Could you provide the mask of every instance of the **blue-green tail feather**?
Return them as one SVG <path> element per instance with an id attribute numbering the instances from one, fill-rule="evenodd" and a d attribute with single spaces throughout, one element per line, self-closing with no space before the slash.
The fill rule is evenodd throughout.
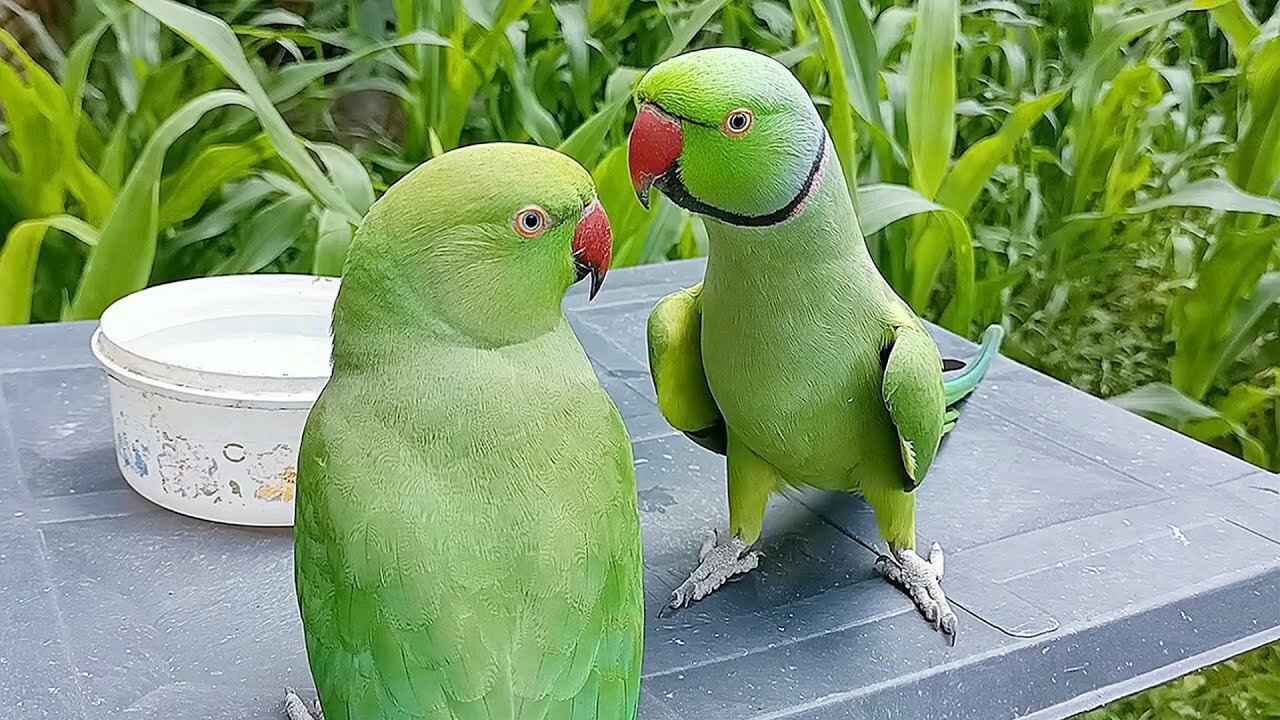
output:
<path id="1" fill-rule="evenodd" d="M 954 377 L 944 381 L 944 390 L 946 405 L 950 407 L 973 392 L 984 378 L 990 365 L 999 351 L 1004 334 L 1002 326 L 993 323 L 984 332 L 977 355 L 964 371 Z"/>

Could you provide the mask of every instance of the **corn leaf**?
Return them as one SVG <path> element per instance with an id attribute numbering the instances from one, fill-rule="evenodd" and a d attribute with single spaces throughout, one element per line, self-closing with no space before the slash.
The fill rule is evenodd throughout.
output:
<path id="1" fill-rule="evenodd" d="M 882 63 L 888 55 L 907 35 L 911 24 L 915 17 L 915 10 L 910 7 L 893 6 L 884 9 L 876 19 L 874 27 L 877 51 L 879 57 Z"/>
<path id="2" fill-rule="evenodd" d="M 771 53 L 770 57 L 788 68 L 793 68 L 804 61 L 812 59 L 816 53 L 820 51 L 821 47 L 818 38 L 809 38 L 804 41 L 779 52 Z"/>
<path id="3" fill-rule="evenodd" d="M 61 84 L 77 125 L 83 112 L 83 96 L 88 70 L 99 41 L 109 26 L 108 21 L 102 20 L 76 41 L 68 55 L 67 63 L 64 67 Z"/>
<path id="4" fill-rule="evenodd" d="M 1210 178 L 1190 183 L 1171 193 L 1135 206 L 1124 212 L 1128 215 L 1143 214 L 1163 209 L 1193 207 L 1236 213 L 1247 213 L 1280 217 L 1280 200 L 1253 194 L 1244 191 L 1229 181 L 1217 178 Z"/>
<path id="5" fill-rule="evenodd" d="M 592 0 L 586 4 L 588 24 L 593 31 L 602 25 L 614 21 L 620 17 L 625 17 L 633 0 Z"/>
<path id="6" fill-rule="evenodd" d="M 590 166 L 599 156 L 601 147 L 613 123 L 629 103 L 630 98 L 625 95 L 614 99 L 601 106 L 598 111 L 586 120 L 567 138 L 556 147 L 558 151 L 573 158 L 585 166 Z"/>
<path id="7" fill-rule="evenodd" d="M 95 4 L 103 13 L 111 24 L 116 46 L 116 59 L 108 67 L 114 79 L 118 93 L 128 113 L 133 114 L 139 111 L 140 92 L 152 68 L 157 66 L 160 52 L 158 34 L 159 22 L 144 12 L 123 2 L 98 0 Z"/>
<path id="8" fill-rule="evenodd" d="M 1273 306 L 1280 305 L 1280 271 L 1273 271 L 1264 274 L 1259 280 L 1249 298 L 1241 304 L 1233 314 L 1226 342 L 1222 346 L 1208 373 L 1216 377 L 1225 370 L 1228 363 L 1240 357 L 1246 347 L 1260 334 L 1261 324 Z"/>
<path id="9" fill-rule="evenodd" d="M 634 259 L 628 251 L 621 259 L 624 265 L 653 263 L 663 260 L 673 248 L 680 242 L 689 219 L 689 213 L 664 197 L 655 203 L 656 211 L 652 221 L 649 225 L 642 244 L 638 244 L 639 257 Z M 624 247 L 626 251 L 631 247 Z"/>
<path id="10" fill-rule="evenodd" d="M 1108 399 L 1114 404 L 1147 417 L 1168 419 L 1180 422 L 1218 418 L 1220 413 L 1183 394 L 1173 387 L 1162 383 L 1153 383 Z"/>
<path id="11" fill-rule="evenodd" d="M 588 168 L 595 165 L 600 156 L 601 148 L 613 124 L 632 100 L 631 91 L 644 73 L 639 69 L 627 67 L 620 67 L 610 76 L 605 103 L 557 147 L 558 151 L 571 157 Z"/>
<path id="12" fill-rule="evenodd" d="M 118 196 L 115 206 L 101 230 L 99 241 L 90 253 L 66 319 L 77 320 L 96 319 L 114 301 L 146 286 L 155 256 L 159 221 L 159 195 L 161 174 L 165 155 L 174 142 L 210 111 L 230 105 L 252 106 L 245 93 L 226 90 L 207 93 L 192 100 L 164 121 L 145 146 Z"/>
<path id="13" fill-rule="evenodd" d="M 359 159 L 344 147 L 330 143 L 310 143 L 309 145 L 322 160 L 333 182 L 343 193 L 353 208 L 363 216 L 375 200 L 375 193 L 369 173 Z"/>
<path id="14" fill-rule="evenodd" d="M 1270 227 L 1254 231 L 1226 228 L 1216 240 L 1198 269 L 1195 287 L 1176 298 L 1171 310 L 1175 349 L 1169 365 L 1172 384 L 1194 399 L 1204 399 L 1223 364 L 1222 354 L 1228 345 L 1233 313 L 1247 294 L 1255 289 L 1267 266 L 1267 261 L 1280 237 L 1280 224 L 1273 223 Z"/>
<path id="15" fill-rule="evenodd" d="M 360 216 L 328 179 L 291 131 L 250 67 L 236 37 L 228 25 L 216 17 L 171 0 L 130 0 L 136 5 L 159 20 L 198 49 L 217 65 L 241 88 L 251 101 L 250 108 L 254 110 L 280 158 L 285 161 L 314 195 L 327 206 L 347 216 L 352 223 L 359 223 Z"/>
<path id="16" fill-rule="evenodd" d="M 957 0 L 920 0 L 917 25 L 908 62 L 908 89 L 906 116 L 913 187 L 927 198 L 934 199 L 950 163 L 955 139 L 955 108 L 957 100 L 955 51 L 959 21 L 959 8 Z"/>
<path id="17" fill-rule="evenodd" d="M 929 278 L 912 287 L 917 294 L 911 306 L 918 312 L 925 312 L 937 273 L 949 249 L 955 271 L 954 298 L 943 314 L 942 325 L 964 335 L 972 321 L 975 287 L 975 267 L 972 236 L 967 223 L 959 214 L 926 198 L 912 188 L 891 184 L 873 184 L 859 188 L 859 224 L 864 235 L 870 235 L 906 218 L 920 218 L 926 231 L 921 240 L 928 246 L 912 248 L 912 255 L 921 275 Z"/>
<path id="18" fill-rule="evenodd" d="M 1095 195 L 1102 194 L 1104 207 L 1110 211 L 1119 211 L 1126 199 L 1121 192 L 1121 174 L 1132 167 L 1133 153 L 1137 150 L 1133 141 L 1139 123 L 1163 95 L 1159 74 L 1153 66 L 1144 62 L 1126 68 L 1115 76 L 1101 102 L 1091 106 L 1088 122 L 1081 124 L 1082 132 L 1087 132 L 1088 137 L 1073 137 L 1073 146 L 1080 149 L 1072 173 L 1068 208 L 1071 213 L 1083 211 Z"/>
<path id="19" fill-rule="evenodd" d="M 353 236 L 355 228 L 340 215 L 331 210 L 326 209 L 321 212 L 318 222 L 317 237 L 312 272 L 317 275 L 336 277 L 341 275 Z"/>
<path id="20" fill-rule="evenodd" d="M 1276 112 L 1280 105 L 1280 37 L 1274 37 L 1266 42 L 1249 63 L 1245 84 L 1248 100 L 1248 124 L 1238 142 L 1231 169 L 1233 179 L 1243 190 L 1260 195 L 1271 194 L 1280 178 L 1280 112 Z"/>
<path id="21" fill-rule="evenodd" d="M 129 115 L 122 114 L 116 121 L 103 152 L 97 171 L 110 188 L 117 190 L 123 181 L 127 162 L 126 156 L 129 145 Z"/>
<path id="22" fill-rule="evenodd" d="M 105 182 L 91 171 L 79 155 L 77 139 L 81 124 L 79 114 L 71 110 L 65 90 L 6 32 L 0 29 L 0 40 L 22 64 L 26 83 L 7 62 L 0 69 L 0 101 L 4 104 L 12 132 L 11 146 L 19 160 L 21 181 L 10 178 L 11 188 L 20 194 L 21 204 L 32 215 L 49 215 L 62 211 L 68 190 L 80 201 L 90 222 L 101 222 L 111 204 L 112 194 Z M 71 70 L 78 71 L 82 51 Z M 28 103 L 20 108 L 16 103 Z"/>
<path id="23" fill-rule="evenodd" d="M 870 21 L 860 0 L 810 0 L 829 63 L 838 58 L 841 69 L 840 78 L 831 78 L 833 102 L 835 102 L 835 86 L 844 83 L 846 96 L 863 121 L 882 128 L 884 124 L 879 105 L 879 81 L 880 59 L 877 52 L 876 37 Z"/>
<path id="24" fill-rule="evenodd" d="M 834 24 L 828 13 L 828 9 L 822 0 L 810 0 L 817 25 L 830 80 L 831 107 L 827 123 L 829 133 L 851 194 L 856 195 L 853 191 L 858 175 L 857 134 L 854 124 L 850 88 L 853 83 L 849 76 L 851 59 L 841 49 Z"/>
<path id="25" fill-rule="evenodd" d="M 348 53 L 335 58 L 300 62 L 287 65 L 273 74 L 267 90 L 272 102 L 279 103 L 296 95 L 313 82 L 327 75 L 341 71 L 362 59 L 390 49 L 410 45 L 429 45 L 443 47 L 451 47 L 451 42 L 435 33 L 425 30 L 417 30 L 409 34 L 386 41 L 362 46 Z"/>
<path id="26" fill-rule="evenodd" d="M 1268 454 L 1262 444 L 1240 423 L 1184 394 L 1172 386 L 1161 383 L 1151 383 L 1109 399 L 1112 403 L 1135 413 L 1185 432 L 1207 443 L 1230 434 L 1240 443 L 1247 460 L 1266 466 Z"/>
<path id="27" fill-rule="evenodd" d="M 229 233 L 236 227 L 246 222 L 257 206 L 270 196 L 280 191 L 269 182 L 257 176 L 230 183 L 221 190 L 221 200 L 211 210 L 200 217 L 198 221 L 179 230 L 167 244 L 168 250 L 175 251 Z"/>
<path id="28" fill-rule="evenodd" d="M 1180 2 L 1152 12 L 1129 15 L 1105 27 L 1094 36 L 1081 63 L 1076 69 L 1072 79 L 1072 99 L 1073 119 L 1077 119 L 1082 125 L 1096 127 L 1109 131 L 1111 126 L 1097 126 L 1087 122 L 1090 110 L 1105 79 L 1109 68 L 1116 60 L 1118 51 L 1133 37 L 1180 16 L 1192 8 L 1192 2 Z M 1080 145 L 1088 141 L 1078 130 L 1075 144 Z"/>
<path id="29" fill-rule="evenodd" d="M 658 63 L 682 53 L 694 38 L 720 9 L 725 4 L 726 0 L 702 0 L 692 11 L 689 16 L 672 28 L 672 38 L 664 50 L 659 56 L 654 64 Z"/>
<path id="30" fill-rule="evenodd" d="M 1227 37 L 1238 62 L 1243 62 L 1248 56 L 1252 43 L 1261 33 L 1261 29 L 1249 5 L 1241 0 L 1193 0 L 1193 10 L 1210 10 L 1215 21 Z"/>
<path id="31" fill-rule="evenodd" d="M 76 161 L 74 128 L 63 91 L 46 71 L 34 61 L 11 35 L 0 28 L 0 41 L 21 61 L 25 80 L 9 62 L 0 62 L 0 99 L 9 130 L 9 145 L 18 162 L 16 173 L 20 179 L 4 189 L 15 195 L 15 203 L 24 216 L 35 217 L 60 214 L 64 208 L 68 177 Z"/>
<path id="32" fill-rule="evenodd" d="M 594 90 L 590 73 L 589 58 L 591 39 L 584 4 L 573 2 L 556 2 L 553 7 L 553 11 L 560 25 L 570 72 L 570 84 L 578 110 L 584 115 L 590 115 L 592 111 L 592 94 Z"/>
<path id="33" fill-rule="evenodd" d="M 609 219 L 612 230 L 614 247 L 612 265 L 619 267 L 633 265 L 639 262 L 645 241 L 645 230 L 657 213 L 656 203 L 647 210 L 638 202 L 630 179 L 626 145 L 621 145 L 608 152 L 592 172 L 600 201 Z"/>
<path id="34" fill-rule="evenodd" d="M 242 234 L 246 241 L 239 246 L 236 252 L 215 270 L 215 274 L 229 274 L 252 273 L 261 270 L 276 259 L 293 245 L 305 230 L 305 221 L 313 206 L 311 198 L 304 193 L 285 197 L 263 209 L 249 221 Z"/>
<path id="35" fill-rule="evenodd" d="M 23 221 L 11 228 L 4 244 L 0 249 L 0 325 L 24 324 L 30 322 L 31 301 L 36 268 L 40 247 L 49 228 L 60 230 L 91 246 L 98 242 L 99 235 L 96 229 L 79 219 L 68 215 L 57 215 L 50 217 Z"/>
<path id="36" fill-rule="evenodd" d="M 1016 146 L 1031 128 L 1050 110 L 1058 105 L 1066 96 L 1068 90 L 1060 89 L 1020 103 L 1015 107 L 997 132 L 976 142 L 965 151 L 946 175 L 938 191 L 937 202 L 966 216 L 983 188 L 988 183 L 999 164 L 1006 161 Z"/>
<path id="37" fill-rule="evenodd" d="M 555 118 L 541 102 L 533 85 L 533 76 L 525 54 L 525 29 L 522 23 L 513 23 L 508 27 L 507 36 L 511 46 L 508 56 L 507 69 L 513 88 L 517 117 L 521 125 L 533 140 L 543 146 L 556 147 L 563 139 L 561 130 Z"/>
<path id="38" fill-rule="evenodd" d="M 163 230 L 193 217 L 210 197 L 228 182 L 245 176 L 260 163 L 273 154 L 269 139 L 263 134 L 242 143 L 221 144 L 208 146 L 176 172 L 174 176 L 161 184 L 160 194 L 159 229 Z"/>

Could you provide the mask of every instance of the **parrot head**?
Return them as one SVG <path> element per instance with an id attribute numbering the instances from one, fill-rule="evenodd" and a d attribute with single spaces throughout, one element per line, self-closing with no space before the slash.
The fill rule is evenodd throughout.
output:
<path id="1" fill-rule="evenodd" d="M 647 208 L 651 186 L 685 209 L 737 226 L 766 226 L 786 219 L 797 211 L 811 191 L 823 163 L 826 142 L 824 126 L 804 87 L 783 65 L 769 57 L 748 50 L 724 47 L 695 51 L 664 61 L 647 71 L 636 92 L 638 112 L 630 134 L 628 156 L 630 174 L 637 196 Z"/>
<path id="2" fill-rule="evenodd" d="M 387 313 L 423 312 L 470 336 L 497 342 L 543 329 L 562 318 L 561 304 L 567 290 L 575 283 L 590 277 L 590 299 L 600 290 L 611 260 L 611 229 L 589 173 L 573 159 L 551 149 L 521 143 L 488 143 L 457 148 L 423 163 L 392 185 L 371 207 L 354 239 L 343 275 L 361 288 L 373 285 L 384 298 Z"/>

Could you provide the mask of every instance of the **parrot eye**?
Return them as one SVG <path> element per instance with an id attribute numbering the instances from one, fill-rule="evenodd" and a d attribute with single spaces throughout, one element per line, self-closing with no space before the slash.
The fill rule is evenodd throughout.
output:
<path id="1" fill-rule="evenodd" d="M 753 125 L 754 117 L 753 113 L 749 109 L 743 108 L 739 108 L 730 112 L 725 118 L 722 125 L 722 131 L 727 135 L 734 138 L 741 137 L 746 134 Z"/>
<path id="2" fill-rule="evenodd" d="M 541 208 L 535 205 L 531 205 L 522 208 L 516 212 L 512 219 L 512 224 L 517 233 L 525 238 L 534 238 L 541 234 L 549 224 L 548 214 Z"/>

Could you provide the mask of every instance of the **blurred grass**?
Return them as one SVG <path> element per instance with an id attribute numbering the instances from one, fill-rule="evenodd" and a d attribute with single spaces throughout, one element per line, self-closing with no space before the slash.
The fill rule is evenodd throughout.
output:
<path id="1" fill-rule="evenodd" d="M 1280 716 L 1280 643 L 1272 643 L 1183 677 L 1159 687 L 1117 701 L 1097 710 L 1078 716 L 1075 720 L 1274 720 Z"/>

